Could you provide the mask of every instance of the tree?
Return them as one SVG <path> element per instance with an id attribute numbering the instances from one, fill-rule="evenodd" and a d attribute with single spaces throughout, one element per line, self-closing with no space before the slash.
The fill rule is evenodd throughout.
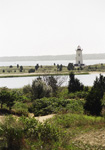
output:
<path id="1" fill-rule="evenodd" d="M 10 64 L 9 68 L 13 68 L 12 64 L 11 66 Z"/>
<path id="2" fill-rule="evenodd" d="M 73 63 L 69 63 L 67 67 L 68 70 L 71 71 L 69 70 L 74 70 L 74 66 Z"/>
<path id="3" fill-rule="evenodd" d="M 95 82 L 94 80 L 93 88 L 98 88 L 102 90 L 104 93 L 105 91 L 105 77 L 104 76 L 100 74 L 99 79 L 97 76 L 96 78 Z"/>
<path id="4" fill-rule="evenodd" d="M 10 91 L 8 95 L 8 100 L 6 102 L 8 108 L 9 106 L 9 110 L 11 110 L 11 108 L 14 104 L 15 99 L 16 101 L 16 96 L 15 92 L 11 91 Z"/>
<path id="5" fill-rule="evenodd" d="M 101 100 L 103 96 L 103 93 L 100 89 L 96 88 L 92 88 L 90 92 L 89 93 L 86 98 L 86 102 L 84 106 L 85 112 L 90 113 L 88 114 L 99 116 L 101 112 L 102 109 Z"/>
<path id="6" fill-rule="evenodd" d="M 39 65 L 38 63 L 35 67 L 35 70 L 38 70 L 39 66 Z"/>
<path id="7" fill-rule="evenodd" d="M 82 91 L 84 87 L 82 83 L 81 84 L 79 80 L 75 78 L 75 76 L 73 72 L 72 71 L 69 75 L 70 78 L 68 88 L 69 94 L 71 92 Z"/>
<path id="8" fill-rule="evenodd" d="M 101 101 L 103 97 L 105 90 L 105 77 L 102 77 L 104 76 L 100 74 L 99 79 L 97 76 L 96 79 L 94 82 L 93 87 L 92 87 L 90 92 L 89 93 L 86 98 L 86 102 L 84 106 L 85 111 L 92 115 L 97 115 L 98 117 L 101 113 L 102 109 L 102 101 Z"/>
<path id="9" fill-rule="evenodd" d="M 19 64 L 17 64 L 17 68 L 19 68 Z"/>
<path id="10" fill-rule="evenodd" d="M 57 71 L 59 71 L 59 64 L 57 64 Z"/>
<path id="11" fill-rule="evenodd" d="M 16 98 L 15 92 L 10 91 L 6 88 L 2 88 L 4 89 L 1 89 L 0 94 L 0 98 L 1 108 L 2 110 L 3 104 L 4 104 L 8 105 L 6 106 L 10 108 L 8 109 L 11 110 L 11 108 L 14 104 L 14 102 Z"/>
<path id="12" fill-rule="evenodd" d="M 62 66 L 63 68 L 62 63 L 59 67 L 59 71 L 62 71 Z"/>
<path id="13" fill-rule="evenodd" d="M 1 89 L 0 94 L 0 98 L 1 110 L 3 106 L 3 104 L 7 103 L 8 97 L 9 99 L 9 94 L 8 89 L 4 87 L 4 88 Z"/>
<path id="14" fill-rule="evenodd" d="M 20 72 L 24 71 L 23 70 L 23 66 L 20 66 Z"/>
<path id="15" fill-rule="evenodd" d="M 49 97 L 51 93 L 52 89 L 50 86 L 46 85 L 47 84 L 43 81 L 41 80 L 43 79 L 35 79 L 37 80 L 33 80 L 32 85 L 32 99 L 39 99 L 45 97 Z"/>
<path id="16" fill-rule="evenodd" d="M 47 85 L 51 86 L 52 90 L 53 96 L 56 96 L 57 91 L 58 87 L 56 78 L 55 78 L 52 76 L 48 77 L 44 77 L 44 79 L 47 84 Z"/>
<path id="17" fill-rule="evenodd" d="M 62 67 L 63 67 L 61 63 L 61 65 L 57 64 L 57 71 L 62 71 Z"/>

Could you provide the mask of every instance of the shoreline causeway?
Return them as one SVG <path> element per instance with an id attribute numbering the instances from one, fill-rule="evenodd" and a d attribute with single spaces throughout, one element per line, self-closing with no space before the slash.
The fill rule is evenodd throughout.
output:
<path id="1" fill-rule="evenodd" d="M 55 76 L 53 75 L 58 76 L 62 75 L 60 76 L 65 75 L 69 75 L 69 73 L 65 73 L 67 72 L 63 73 L 28 73 L 14 74 L 0 74 L 0 78 L 7 78 L 20 77 L 26 77 L 39 76 L 52 76 L 50 75 Z M 104 74 L 105 72 L 101 72 L 103 71 L 99 72 L 83 72 L 73 73 L 76 75 L 83 75 L 96 74 Z"/>

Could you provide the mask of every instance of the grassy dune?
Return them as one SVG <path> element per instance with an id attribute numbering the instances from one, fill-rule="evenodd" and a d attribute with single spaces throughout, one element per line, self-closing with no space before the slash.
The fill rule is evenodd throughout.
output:
<path id="1" fill-rule="evenodd" d="M 51 75 L 68 75 L 70 71 L 67 69 L 67 66 L 63 66 L 61 71 L 60 72 L 57 68 L 57 66 L 39 66 L 38 70 L 36 70 L 32 72 L 29 71 L 36 68 L 34 67 L 36 66 L 23 66 L 23 70 L 21 72 L 20 70 L 20 66 L 18 69 L 17 66 L 12 66 L 12 68 L 9 67 L 11 66 L 2 66 L 4 67 L 0 67 L 0 78 L 5 77 L 18 77 L 22 76 L 23 77 L 32 76 Z M 88 71 L 86 70 L 80 70 L 76 69 L 74 70 L 75 74 L 88 74 Z"/>

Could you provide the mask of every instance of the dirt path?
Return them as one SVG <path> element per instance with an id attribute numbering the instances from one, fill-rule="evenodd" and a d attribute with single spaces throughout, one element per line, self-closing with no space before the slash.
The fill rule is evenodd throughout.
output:
<path id="1" fill-rule="evenodd" d="M 37 76 L 41 75 L 39 76 L 48 75 L 57 75 L 55 74 L 62 75 L 62 74 L 65 75 L 63 74 L 67 75 L 70 73 L 68 72 L 64 72 L 60 73 L 54 72 L 49 72 L 51 73 L 45 72 L 46 73 L 41 72 L 37 73 L 36 72 L 34 73 L 9 73 L 5 74 L 7 73 L 2 74 L 4 73 L 0 74 L 0 77 L 22 77 L 33 76 Z M 90 74 L 97 74 L 102 73 L 104 72 L 87 72 Z M 78 72 L 77 75 L 78 73 L 81 74 L 86 73 L 84 72 Z"/>
<path id="2" fill-rule="evenodd" d="M 89 144 L 93 146 L 95 145 L 100 146 L 100 145 L 104 147 L 105 147 L 105 129 L 100 129 L 97 131 L 93 131 L 80 135 L 76 137 L 74 141 L 80 141 L 84 143 L 85 144 Z"/>
<path id="3" fill-rule="evenodd" d="M 0 122 L 2 122 L 5 117 L 6 116 L 0 116 Z"/>
<path id="4" fill-rule="evenodd" d="M 42 116 L 36 117 L 34 118 L 36 119 L 41 122 L 42 122 L 53 117 L 55 114 L 51 114 L 51 115 Z M 0 122 L 4 121 L 2 120 L 5 119 L 5 116 L 0 116 Z M 30 117 L 33 117 L 35 115 L 31 114 L 30 113 Z"/>
<path id="5" fill-rule="evenodd" d="M 42 122 L 53 117 L 55 115 L 53 114 L 44 116 L 34 117 L 41 122 Z"/>

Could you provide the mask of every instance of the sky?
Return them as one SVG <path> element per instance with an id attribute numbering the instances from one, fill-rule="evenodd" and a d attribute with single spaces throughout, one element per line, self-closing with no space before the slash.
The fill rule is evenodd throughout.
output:
<path id="1" fill-rule="evenodd" d="M 79 44 L 83 50 L 83 54 L 100 53 L 105 53 L 105 0 L 0 0 L 0 57 L 5 56 L 33 56 L 48 55 L 52 55 L 75 54 L 75 50 Z"/>

